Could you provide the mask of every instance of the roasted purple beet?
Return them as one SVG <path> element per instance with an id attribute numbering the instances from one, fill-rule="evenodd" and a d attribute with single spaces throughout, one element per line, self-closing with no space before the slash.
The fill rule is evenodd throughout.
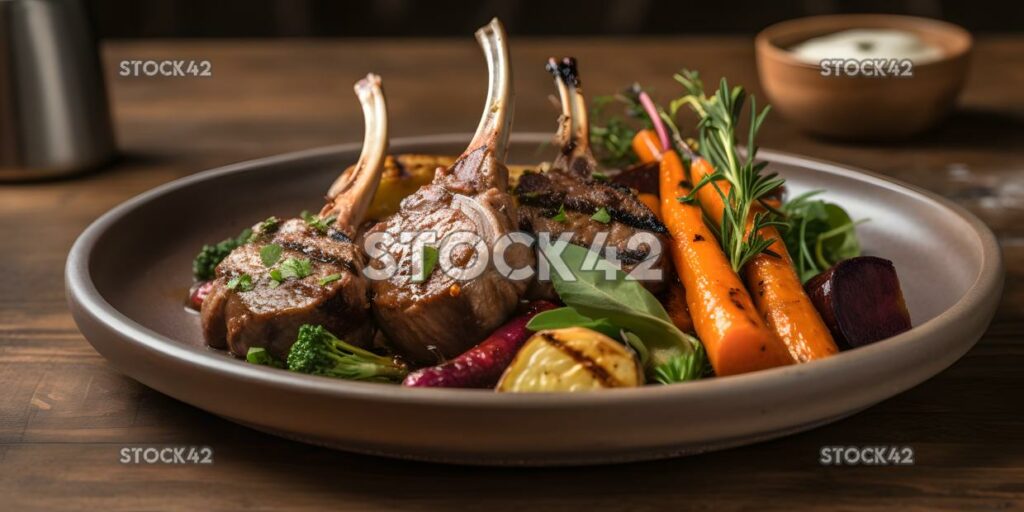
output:
<path id="1" fill-rule="evenodd" d="M 840 349 L 845 350 L 870 344 L 911 329 L 911 321 L 903 296 L 896 271 L 891 261 L 879 257 L 862 256 L 841 261 L 828 270 L 813 278 L 805 284 L 806 291 L 828 327 Z"/>

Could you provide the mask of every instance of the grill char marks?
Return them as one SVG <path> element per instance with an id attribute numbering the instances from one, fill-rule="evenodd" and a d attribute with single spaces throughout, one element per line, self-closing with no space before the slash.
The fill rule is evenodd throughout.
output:
<path id="1" fill-rule="evenodd" d="M 514 202 L 508 192 L 508 172 L 503 163 L 507 147 L 512 105 L 511 79 L 504 30 L 496 19 L 476 33 L 486 56 L 490 73 L 488 97 L 476 134 L 463 155 L 451 167 L 437 171 L 434 180 L 403 200 L 397 213 L 383 220 L 368 231 L 366 236 L 389 235 L 398 241 L 402 233 L 436 232 L 437 246 L 450 234 L 464 232 L 480 234 L 487 247 L 493 247 L 496 240 L 514 229 L 518 219 Z M 397 264 L 397 272 L 389 279 L 372 281 L 374 296 L 374 316 L 396 350 L 407 358 L 419 363 L 435 363 L 438 358 L 453 358 L 479 342 L 508 319 L 525 292 L 527 282 L 509 280 L 490 265 L 480 274 L 469 279 L 457 279 L 445 272 L 439 263 L 422 282 L 413 282 L 411 246 L 395 243 L 385 249 Z M 521 245 L 513 245 L 505 254 L 512 269 L 534 264 L 533 251 Z M 464 246 L 454 252 L 452 260 L 458 268 L 478 256 L 474 250 Z"/>
<path id="2" fill-rule="evenodd" d="M 332 185 L 322 216 L 337 216 L 337 220 L 324 232 L 310 226 L 303 219 L 288 219 L 266 232 L 261 232 L 261 224 L 255 227 L 256 239 L 236 249 L 218 265 L 211 293 L 203 303 L 201 314 L 204 337 L 210 347 L 226 349 L 243 358 L 251 347 L 262 347 L 278 358 L 285 358 L 302 324 L 320 324 L 333 333 L 356 345 L 369 346 L 374 333 L 370 312 L 370 286 L 362 272 L 366 261 L 362 252 L 351 240 L 378 185 L 387 142 L 387 119 L 379 77 L 370 75 L 355 86 L 366 117 L 367 135 L 359 162 Z M 274 280 L 269 273 L 290 259 L 309 262 L 309 275 Z M 261 251 L 270 244 L 282 247 L 280 258 L 269 267 L 264 264 Z M 244 273 L 252 279 L 252 289 L 229 288 L 227 283 Z"/>
<path id="3" fill-rule="evenodd" d="M 554 75 L 561 102 L 562 110 L 555 139 L 561 150 L 550 169 L 545 173 L 526 172 L 520 178 L 514 193 L 519 203 L 519 225 L 521 229 L 537 233 L 550 232 L 553 239 L 566 232 L 573 232 L 571 242 L 588 248 L 601 233 L 607 233 L 607 244 L 616 248 L 624 271 L 630 272 L 649 255 L 649 249 L 645 244 L 629 249 L 628 242 L 633 235 L 642 232 L 649 233 L 660 241 L 663 249 L 667 249 L 667 230 L 657 216 L 626 187 L 614 183 L 592 178 L 597 166 L 589 145 L 589 124 L 586 104 L 575 59 L 565 58 L 558 60 L 550 58 L 546 68 Z M 663 281 L 644 281 L 644 285 L 653 291 L 659 291 L 665 286 Z M 532 291 L 538 296 L 550 296 L 554 292 L 545 286 L 538 286 Z M 609 215 L 610 221 L 605 223 L 591 217 L 603 208 Z M 555 220 L 558 211 L 565 208 L 565 220 Z M 661 268 L 661 258 L 654 263 L 654 268 Z"/>

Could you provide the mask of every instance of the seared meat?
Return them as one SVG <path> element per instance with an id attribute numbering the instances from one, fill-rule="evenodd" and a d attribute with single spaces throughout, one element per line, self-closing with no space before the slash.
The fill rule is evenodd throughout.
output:
<path id="1" fill-rule="evenodd" d="M 207 345 L 226 349 L 243 358 L 251 347 L 262 347 L 278 358 L 285 358 L 302 324 L 320 324 L 336 335 L 354 344 L 367 346 L 375 334 L 370 312 L 370 287 L 362 271 L 365 265 L 363 253 L 352 241 L 378 185 L 387 144 L 387 118 L 379 77 L 370 75 L 355 85 L 366 119 L 366 136 L 358 164 L 340 176 L 328 191 L 326 204 L 317 220 L 290 219 L 283 222 L 263 222 L 254 227 L 254 239 L 235 250 L 218 265 L 212 290 L 202 305 L 202 326 Z M 278 258 L 267 257 L 279 251 Z"/>
<path id="2" fill-rule="evenodd" d="M 345 340 L 365 346 L 372 339 L 373 327 L 369 317 L 369 286 L 361 272 L 364 265 L 364 258 L 360 250 L 338 230 L 324 235 L 300 218 L 284 221 L 276 232 L 266 234 L 232 252 L 217 268 L 218 277 L 210 294 L 204 302 L 202 312 L 204 333 L 209 346 L 228 349 L 235 355 L 244 356 L 250 347 L 263 347 L 277 357 L 285 358 L 299 328 L 304 323 L 321 324 L 333 333 L 344 333 Z M 271 278 L 259 252 L 270 243 L 283 247 L 281 262 L 291 259 L 310 261 L 310 274 L 304 277 L 284 279 L 278 284 Z M 227 285 L 229 281 L 243 274 L 251 276 L 251 288 L 238 286 L 232 291 Z"/>
<path id="3" fill-rule="evenodd" d="M 534 233 L 550 232 L 553 240 L 563 233 L 572 232 L 571 243 L 588 247 L 606 233 L 606 244 L 615 248 L 624 272 L 629 272 L 648 257 L 657 257 L 652 268 L 662 268 L 661 257 L 652 255 L 650 245 L 639 240 L 630 246 L 629 241 L 637 233 L 646 233 L 660 241 L 662 253 L 668 249 L 667 229 L 654 213 L 627 187 L 593 177 L 597 164 L 590 150 L 588 117 L 574 58 L 567 58 L 559 62 L 550 58 L 548 68 L 554 76 L 561 98 L 562 114 L 556 140 L 561 148 L 561 153 L 546 173 L 528 172 L 522 175 L 514 192 L 519 203 L 519 228 Z M 660 291 L 665 286 L 663 280 L 642 282 L 653 291 Z M 541 282 L 531 293 L 542 296 L 550 295 L 551 290 Z M 600 212 L 602 208 L 607 214 L 607 220 Z"/>
<path id="4" fill-rule="evenodd" d="M 504 29 L 496 19 L 476 33 L 487 59 L 490 76 L 487 103 L 477 132 L 464 154 L 450 168 L 438 170 L 433 181 L 402 201 L 398 212 L 370 229 L 365 236 L 391 237 L 397 243 L 403 233 L 436 233 L 436 242 L 425 245 L 439 248 L 443 261 L 445 242 L 449 236 L 460 232 L 480 235 L 487 248 L 493 247 L 496 240 L 514 230 L 517 223 L 515 205 L 508 193 L 508 172 L 503 163 L 507 149 L 512 103 L 511 81 Z M 373 281 L 375 317 L 397 351 L 413 361 L 427 363 L 456 356 L 474 345 L 507 320 L 524 294 L 527 282 L 507 279 L 490 263 L 477 275 L 449 275 L 439 264 L 418 282 L 414 275 L 426 270 L 425 264 L 417 265 L 414 273 L 412 244 L 381 243 L 379 247 L 396 263 L 396 271 L 387 279 Z M 468 269 L 485 254 L 480 254 L 472 246 L 451 244 L 454 269 Z M 506 253 L 506 260 L 513 269 L 533 264 L 533 251 L 522 245 L 513 245 Z M 383 261 L 377 258 L 371 265 L 382 269 Z"/>

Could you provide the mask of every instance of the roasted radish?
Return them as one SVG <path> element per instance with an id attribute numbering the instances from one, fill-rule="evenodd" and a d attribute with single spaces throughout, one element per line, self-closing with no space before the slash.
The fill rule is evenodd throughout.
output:
<path id="1" fill-rule="evenodd" d="M 643 370 L 631 351 L 622 344 L 596 331 L 579 327 L 570 327 L 561 329 L 540 331 L 533 336 L 519 352 L 500 380 L 497 390 L 503 392 L 527 392 L 584 391 L 606 388 L 639 386 L 643 384 Z"/>
<path id="2" fill-rule="evenodd" d="M 896 271 L 891 261 L 879 257 L 862 256 L 841 261 L 828 270 L 808 281 L 805 286 L 808 294 L 818 310 L 840 348 L 844 350 L 870 344 L 911 329 L 910 316 L 905 303 Z"/>

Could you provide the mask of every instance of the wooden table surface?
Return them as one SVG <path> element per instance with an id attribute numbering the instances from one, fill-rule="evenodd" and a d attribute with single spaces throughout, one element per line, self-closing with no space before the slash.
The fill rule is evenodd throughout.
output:
<path id="1" fill-rule="evenodd" d="M 108 169 L 74 179 L 0 187 L 0 510 L 102 510 L 306 508 L 436 510 L 564 510 L 791 509 L 798 506 L 829 510 L 900 509 L 904 510 L 1024 508 L 1024 266 L 1024 37 L 980 38 L 968 83 L 957 112 L 941 128 L 914 141 L 897 145 L 842 145 L 809 139 L 774 115 L 765 127 L 761 145 L 871 169 L 938 192 L 965 205 L 996 230 L 1009 268 L 1004 298 L 989 332 L 961 361 L 928 382 L 850 418 L 810 432 L 752 446 L 674 460 L 605 467 L 566 469 L 484 469 L 402 462 L 336 452 L 277 439 L 228 422 L 150 390 L 112 369 L 78 332 L 65 306 L 62 265 L 74 238 L 96 217 L 129 197 L 176 178 L 226 163 L 321 145 L 360 140 L 363 126 L 350 84 L 371 69 L 385 76 L 395 136 L 473 130 L 485 95 L 485 65 L 469 36 L 455 41 L 266 41 L 116 42 L 103 48 L 113 112 L 123 160 Z M 555 114 L 547 98 L 553 88 L 542 66 L 547 55 L 577 55 L 590 95 L 614 91 L 635 79 L 654 89 L 662 100 L 677 92 L 670 74 L 685 64 L 716 80 L 721 74 L 758 92 L 751 40 L 741 38 L 621 40 L 513 40 L 518 130 L 553 130 Z M 821 467 L 817 459 L 822 445 L 911 445 L 917 456 L 913 467 Z M 214 450 L 214 465 L 129 465 L 118 463 L 122 447 L 157 444 L 208 445 Z M 213 78 L 124 78 L 115 76 L 121 59 L 210 59 Z"/>

